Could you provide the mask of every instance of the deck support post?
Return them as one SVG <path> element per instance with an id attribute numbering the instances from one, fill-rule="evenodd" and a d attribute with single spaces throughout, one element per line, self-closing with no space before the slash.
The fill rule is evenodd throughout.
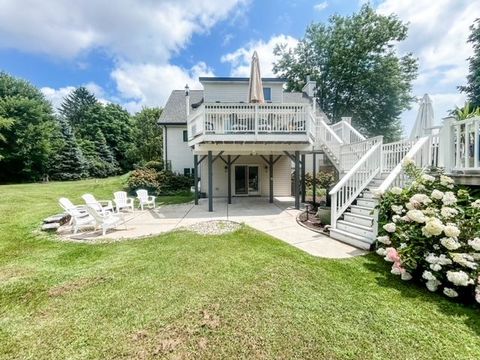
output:
<path id="1" fill-rule="evenodd" d="M 299 151 L 295 151 L 294 160 L 295 158 L 295 166 L 294 183 L 294 187 L 295 205 L 295 209 L 300 209 L 299 182 L 300 162 L 300 158 Z"/>
<path id="2" fill-rule="evenodd" d="M 305 154 L 302 154 L 301 157 L 301 202 L 303 203 L 305 202 L 306 190 L 306 181 L 305 176 L 306 172 L 305 165 L 306 163 Z"/>
<path id="3" fill-rule="evenodd" d="M 194 155 L 194 193 L 195 205 L 198 205 L 199 201 L 198 186 L 198 155 Z"/>
<path id="4" fill-rule="evenodd" d="M 212 155 L 212 151 L 208 151 L 208 210 L 209 212 L 213 212 L 213 182 L 212 184 L 213 178 L 212 173 L 213 169 L 213 165 L 212 167 L 213 162 Z"/>
<path id="5" fill-rule="evenodd" d="M 269 158 L 269 203 L 273 203 L 274 202 L 274 198 L 273 179 L 273 165 L 274 167 L 273 155 L 270 155 Z"/>
<path id="6" fill-rule="evenodd" d="M 316 155 L 315 151 L 312 155 L 313 160 L 312 169 L 313 174 L 312 183 L 312 187 L 313 195 L 312 193 L 313 200 L 313 204 L 315 207 L 316 199 Z"/>
<path id="7" fill-rule="evenodd" d="M 227 172 L 228 180 L 227 178 L 228 188 L 228 204 L 230 204 L 232 203 L 232 199 L 231 182 L 231 163 L 232 165 L 231 159 L 231 155 L 228 155 L 227 158 Z"/>

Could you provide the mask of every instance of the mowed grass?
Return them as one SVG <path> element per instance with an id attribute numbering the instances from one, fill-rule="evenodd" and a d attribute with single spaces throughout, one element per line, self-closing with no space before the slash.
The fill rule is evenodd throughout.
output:
<path id="1" fill-rule="evenodd" d="M 455 304 L 390 275 L 385 264 L 374 255 L 345 260 L 317 259 L 280 241 L 246 227 L 235 233 L 224 236 L 200 236 L 187 232 L 175 232 L 147 239 L 95 245 L 60 242 L 36 232 L 42 218 L 59 211 L 56 200 L 65 194 L 78 203 L 83 192 L 91 192 L 99 198 L 111 198 L 111 193 L 121 187 L 121 178 L 60 183 L 0 186 L 0 358 L 13 359 L 213 358 L 352 359 L 480 359 L 480 310 Z M 183 198 L 167 198 L 160 201 L 173 202 L 190 200 L 188 195 Z"/>

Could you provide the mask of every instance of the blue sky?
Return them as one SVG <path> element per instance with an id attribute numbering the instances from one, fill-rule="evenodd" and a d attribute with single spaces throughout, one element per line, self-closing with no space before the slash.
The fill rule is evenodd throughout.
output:
<path id="1" fill-rule="evenodd" d="M 291 47 L 303 36 L 306 26 L 313 22 L 325 22 L 333 13 L 350 14 L 358 9 L 364 1 L 331 0 L 321 1 L 299 0 L 282 1 L 224 0 L 162 0 L 154 1 L 117 0 L 114 8 L 108 0 L 86 0 L 76 3 L 64 0 L 50 0 L 46 2 L 19 0 L 5 0 L 0 3 L 0 69 L 27 79 L 40 88 L 55 105 L 76 86 L 85 85 L 104 101 L 119 102 L 132 112 L 144 106 L 162 106 L 173 88 L 182 88 L 188 82 L 192 88 L 199 88 L 198 76 L 212 75 L 223 76 L 247 76 L 251 54 L 255 49 L 259 53 L 263 76 L 271 75 L 271 63 L 275 60 L 272 51 L 276 43 L 286 43 Z M 409 38 L 397 48 L 400 53 L 413 52 L 420 62 L 420 74 L 414 85 L 414 95 L 420 96 L 427 92 L 432 95 L 437 121 L 446 114 L 446 110 L 462 103 L 465 98 L 456 91 L 456 86 L 464 83 L 468 65 L 465 59 L 472 53 L 465 41 L 469 33 L 468 27 L 480 14 L 480 0 L 379 0 L 371 3 L 380 13 L 396 13 L 401 19 L 410 23 Z M 415 119 L 415 104 L 413 109 L 401 115 L 405 130 L 409 131 Z"/>

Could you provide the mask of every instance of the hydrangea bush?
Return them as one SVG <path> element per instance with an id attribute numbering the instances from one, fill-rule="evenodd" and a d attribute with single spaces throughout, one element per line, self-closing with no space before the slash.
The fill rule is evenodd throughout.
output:
<path id="1" fill-rule="evenodd" d="M 480 199 L 474 200 L 468 190 L 458 188 L 451 178 L 442 174 L 430 175 L 417 168 L 412 160 L 406 160 L 403 164 L 404 171 L 413 182 L 403 189 L 394 187 L 384 194 L 379 194 L 379 233 L 376 252 L 393 265 L 390 271 L 405 280 L 416 279 L 424 283 L 428 290 L 441 292 L 448 297 L 471 301 L 475 299 L 480 304 Z"/>

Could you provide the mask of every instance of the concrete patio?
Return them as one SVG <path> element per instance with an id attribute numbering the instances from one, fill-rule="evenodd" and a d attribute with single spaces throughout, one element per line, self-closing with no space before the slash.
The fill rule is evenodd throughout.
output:
<path id="1" fill-rule="evenodd" d="M 248 198 L 236 197 L 232 199 L 232 204 L 228 205 L 225 198 L 214 198 L 214 212 L 208 212 L 207 199 L 201 199 L 199 205 L 196 206 L 192 203 L 173 205 L 164 205 L 156 209 L 141 211 L 137 210 L 133 213 L 124 213 L 126 221 L 126 229 L 122 225 L 115 230 L 110 230 L 105 237 L 101 237 L 101 232 L 85 231 L 76 235 L 64 234 L 71 239 L 89 240 L 96 239 L 112 239 L 116 240 L 143 237 L 167 232 L 204 221 L 217 220 L 227 220 L 242 223 L 273 236 L 314 256 L 329 258 L 346 258 L 365 254 L 365 252 L 353 247 L 302 227 L 296 221 L 296 216 L 301 211 L 294 209 L 294 199 L 290 197 L 282 198 L 275 198 L 274 204 L 270 204 L 267 198 L 258 197 Z"/>

